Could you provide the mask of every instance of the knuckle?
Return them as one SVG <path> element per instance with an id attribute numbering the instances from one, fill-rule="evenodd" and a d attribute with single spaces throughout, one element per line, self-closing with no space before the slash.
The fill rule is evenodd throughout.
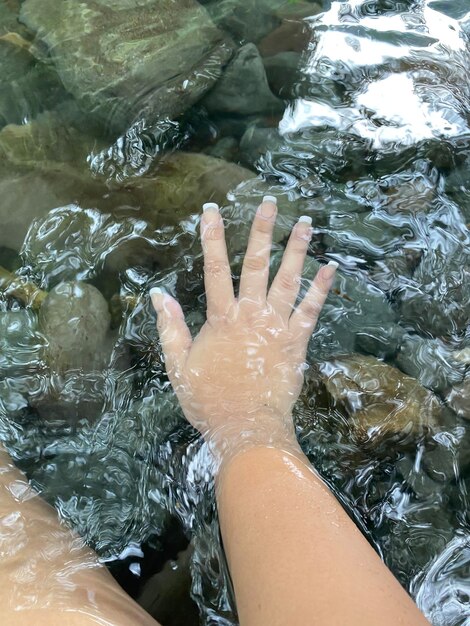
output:
<path id="1" fill-rule="evenodd" d="M 260 256 L 252 255 L 254 256 L 249 256 L 245 257 L 244 263 L 244 267 L 249 270 L 254 271 L 259 271 L 264 270 L 267 266 L 267 261 L 264 257 Z"/>
<path id="2" fill-rule="evenodd" d="M 229 271 L 229 267 L 227 262 L 220 260 L 213 259 L 205 261 L 204 266 L 204 271 L 205 275 L 211 277 L 215 278 L 219 277 L 228 271 Z"/>
<path id="3" fill-rule="evenodd" d="M 204 227 L 203 238 L 204 242 L 209 241 L 217 241 L 222 239 L 224 235 L 224 230 L 222 224 L 217 224 L 215 225 L 208 225 Z"/>
<path id="4" fill-rule="evenodd" d="M 290 272 L 284 271 L 280 271 L 278 275 L 278 280 L 281 290 L 290 292 L 298 290 L 300 281 L 299 282 L 299 277 L 294 274 Z"/>
<path id="5" fill-rule="evenodd" d="M 314 300 L 304 301 L 302 308 L 302 311 L 307 318 L 316 320 L 320 313 L 322 308 L 321 304 Z"/>

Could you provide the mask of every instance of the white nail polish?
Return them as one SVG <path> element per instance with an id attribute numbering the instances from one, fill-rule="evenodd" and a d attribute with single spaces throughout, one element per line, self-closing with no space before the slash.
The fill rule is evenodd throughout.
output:
<path id="1" fill-rule="evenodd" d="M 277 199 L 275 196 L 269 195 L 265 195 L 263 198 L 263 202 L 271 202 L 277 205 Z"/>
<path id="2" fill-rule="evenodd" d="M 298 223 L 306 223 L 310 225 L 312 224 L 312 218 L 309 216 L 303 215 L 298 219 Z"/>
<path id="3" fill-rule="evenodd" d="M 154 287 L 149 290 L 149 294 L 150 296 L 155 295 L 160 295 L 164 293 L 164 292 L 161 288 L 157 287 Z"/>
<path id="4" fill-rule="evenodd" d="M 338 268 L 339 264 L 338 262 L 331 260 L 330 260 L 327 265 L 333 267 Z"/>
<path id="5" fill-rule="evenodd" d="M 209 211 L 219 211 L 219 207 L 217 203 L 210 202 L 203 204 L 203 206 L 202 207 L 204 212 Z"/>

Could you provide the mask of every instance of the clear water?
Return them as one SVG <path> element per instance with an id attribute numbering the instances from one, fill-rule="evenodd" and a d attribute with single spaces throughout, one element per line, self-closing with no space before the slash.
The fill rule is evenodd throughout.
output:
<path id="1" fill-rule="evenodd" d="M 470 483 L 470 243 L 469 8 L 467 1 L 389 0 L 311 3 L 279 0 L 223 0 L 165 3 L 157 1 L 2 0 L 0 7 L 0 432 L 15 460 L 45 496 L 97 552 L 126 590 L 163 623 L 236 625 L 234 600 L 220 542 L 207 448 L 183 418 L 164 372 L 147 289 L 160 284 L 180 299 L 194 333 L 202 323 L 205 309 L 198 225 L 201 203 L 213 199 L 223 206 L 236 281 L 252 214 L 263 193 L 279 197 L 281 218 L 276 234 L 273 271 L 297 216 L 311 214 L 316 229 L 307 264 L 307 275 L 331 257 L 340 263 L 339 276 L 309 350 L 310 369 L 295 415 L 299 441 L 384 560 L 436 626 L 470 625 L 468 494 Z"/>

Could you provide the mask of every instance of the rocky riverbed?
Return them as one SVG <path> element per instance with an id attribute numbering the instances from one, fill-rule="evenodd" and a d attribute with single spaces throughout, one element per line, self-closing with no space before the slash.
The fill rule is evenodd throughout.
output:
<path id="1" fill-rule="evenodd" d="M 18 463 L 74 528 L 81 532 L 132 595 L 165 624 L 198 623 L 231 626 L 237 622 L 214 510 L 208 451 L 183 418 L 166 379 L 147 290 L 159 284 L 180 299 L 194 333 L 204 320 L 203 270 L 197 226 L 202 203 L 211 200 L 222 205 L 234 277 L 238 279 L 251 218 L 263 194 L 277 195 L 280 211 L 271 271 L 278 266 L 290 229 L 300 215 L 311 215 L 315 230 L 306 265 L 306 281 L 330 258 L 340 263 L 337 279 L 309 348 L 306 383 L 295 412 L 297 432 L 304 449 L 402 583 L 416 595 L 434 625 L 456 626 L 469 616 L 460 569 L 469 568 L 467 495 L 470 485 L 470 157 L 468 114 L 469 20 L 463 2 L 447 6 L 425 0 L 361 2 L 257 0 L 176 0 L 156 5 L 155 0 L 1 0 L 0 17 L 0 432 Z M 462 594 L 456 600 L 442 581 L 450 558 L 461 568 L 453 573 Z M 185 614 L 167 615 L 173 597 Z"/>

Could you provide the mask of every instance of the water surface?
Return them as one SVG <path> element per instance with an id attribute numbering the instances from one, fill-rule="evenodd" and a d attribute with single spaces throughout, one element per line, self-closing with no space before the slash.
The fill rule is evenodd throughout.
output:
<path id="1" fill-rule="evenodd" d="M 469 44 L 470 16 L 467 3 L 421 0 L 356 0 L 325 3 L 275 0 L 146 1 L 2 0 L 0 7 L 0 346 L 0 433 L 15 460 L 70 525 L 83 535 L 123 586 L 163 624 L 237 624 L 235 606 L 219 535 L 208 451 L 196 432 L 185 422 L 165 374 L 147 291 L 161 285 L 180 300 L 193 332 L 203 323 L 205 306 L 198 226 L 202 202 L 213 200 L 222 205 L 237 282 L 252 214 L 265 192 L 278 196 L 280 211 L 272 263 L 274 272 L 294 221 L 303 213 L 313 218 L 315 230 L 306 267 L 307 277 L 329 258 L 340 262 L 338 277 L 310 346 L 306 383 L 294 415 L 302 447 L 376 549 L 435 626 L 470 625 L 468 494 L 470 475 L 470 305 Z"/>

